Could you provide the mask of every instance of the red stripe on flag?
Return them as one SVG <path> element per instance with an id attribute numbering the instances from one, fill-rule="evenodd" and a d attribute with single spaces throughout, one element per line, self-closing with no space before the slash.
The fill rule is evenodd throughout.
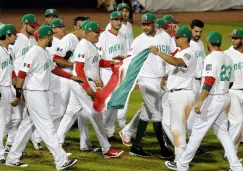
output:
<path id="1" fill-rule="evenodd" d="M 119 68 L 122 64 L 123 63 L 122 61 L 117 64 L 111 67 L 113 72 L 110 79 L 107 84 L 102 90 L 97 92 L 96 95 L 95 100 L 94 98 L 93 105 L 94 109 L 98 112 L 101 112 L 103 109 L 104 108 L 106 99 L 108 98 L 115 89 L 118 83 L 119 79 Z"/>
<path id="2" fill-rule="evenodd" d="M 30 68 L 30 64 L 29 65 L 28 63 L 27 68 Z"/>

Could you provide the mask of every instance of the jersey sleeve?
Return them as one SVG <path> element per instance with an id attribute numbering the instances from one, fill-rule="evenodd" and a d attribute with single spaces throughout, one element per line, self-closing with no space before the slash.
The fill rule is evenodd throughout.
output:
<path id="1" fill-rule="evenodd" d="M 196 57 L 191 53 L 185 53 L 182 58 L 185 64 L 186 64 L 186 68 L 190 68 L 189 67 L 194 59 Z"/>
<path id="2" fill-rule="evenodd" d="M 218 76 L 217 73 L 217 69 L 216 71 L 217 67 L 216 69 L 217 66 L 216 65 L 217 63 L 211 60 L 214 58 L 212 57 L 209 55 L 208 55 L 205 60 L 204 63 L 204 67 L 202 75 L 203 77 L 210 76 L 215 78 L 216 80 Z"/>
<path id="3" fill-rule="evenodd" d="M 85 58 L 87 58 L 89 54 L 88 52 L 88 48 L 86 46 L 82 46 L 81 48 L 81 46 L 77 46 L 77 47 L 74 52 L 74 61 L 77 62 L 81 62 L 85 63 Z"/>
<path id="4" fill-rule="evenodd" d="M 66 53 L 70 50 L 71 50 L 72 44 L 71 45 L 71 40 L 66 37 L 64 37 L 60 42 L 55 51 L 54 54 L 55 55 L 63 57 L 65 57 Z"/>
<path id="5" fill-rule="evenodd" d="M 169 35 L 169 52 L 167 53 L 171 54 L 177 50 L 175 40 L 171 37 Z"/>
<path id="6" fill-rule="evenodd" d="M 35 64 L 36 54 L 30 53 L 26 53 L 26 54 L 23 60 L 19 70 L 25 72 L 25 73 L 29 73 L 34 70 Z"/>
<path id="7" fill-rule="evenodd" d="M 135 39 L 131 45 L 130 49 L 128 51 L 128 56 L 136 55 L 137 54 L 136 49 L 136 41 Z"/>

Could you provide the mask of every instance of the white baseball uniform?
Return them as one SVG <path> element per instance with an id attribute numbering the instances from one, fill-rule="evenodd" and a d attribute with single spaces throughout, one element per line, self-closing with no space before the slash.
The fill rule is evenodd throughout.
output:
<path id="1" fill-rule="evenodd" d="M 127 56 L 128 50 L 126 43 L 126 41 L 124 35 L 119 31 L 117 35 L 116 35 L 112 33 L 108 30 L 102 32 L 99 38 L 99 42 L 97 43 L 100 48 L 101 54 L 103 59 L 108 60 L 112 60 L 112 58 L 119 56 Z M 108 137 L 112 137 L 115 131 L 115 121 L 117 120 L 117 124 L 121 127 L 125 125 L 126 123 L 126 112 L 127 110 L 128 104 L 127 102 L 124 108 L 119 110 L 117 109 L 112 109 L 104 111 L 104 122 Z M 101 68 L 101 78 L 105 87 L 108 82 L 112 74 L 112 72 L 111 68 Z M 117 118 L 119 112 L 120 119 L 119 117 L 118 121 Z"/>
<path id="2" fill-rule="evenodd" d="M 82 107 L 85 112 L 81 113 L 86 115 L 90 121 L 93 126 L 95 131 L 98 138 L 98 140 L 102 148 L 102 152 L 105 153 L 109 150 L 110 146 L 106 135 L 105 128 L 103 122 L 103 114 L 100 112 L 96 112 L 93 107 L 93 102 L 91 98 L 82 87 L 79 83 L 75 84 L 71 83 L 70 88 L 71 86 L 71 93 L 70 102 L 71 100 L 75 100 L 78 102 L 78 106 Z M 87 80 L 94 80 L 88 82 L 90 86 L 91 89 L 96 92 L 96 85 L 94 81 L 96 81 L 100 79 L 99 65 L 100 58 L 101 59 L 99 54 L 98 53 L 98 48 L 93 44 L 85 39 L 82 39 L 75 50 L 74 55 L 75 67 L 74 65 L 73 75 L 78 75 L 76 69 L 76 62 L 80 62 L 84 63 L 84 70 Z"/>
<path id="3" fill-rule="evenodd" d="M 181 50 L 175 54 L 175 57 L 180 58 L 183 60 L 186 66 L 185 67 L 171 66 L 170 71 L 167 82 L 167 88 L 169 92 L 168 97 L 168 102 L 170 107 L 171 127 L 171 131 L 173 138 L 173 142 L 175 146 L 175 160 L 176 162 L 184 150 L 186 146 L 186 123 L 192 107 L 194 105 L 195 95 L 193 91 L 193 81 L 194 71 L 196 67 L 196 58 L 194 52 L 190 46 L 188 48 Z"/>
<path id="4" fill-rule="evenodd" d="M 212 51 L 206 58 L 204 61 L 204 68 L 202 76 L 204 81 L 205 77 L 211 77 L 215 78 L 215 82 L 210 91 L 208 96 L 205 99 L 201 108 L 201 114 L 197 117 L 193 126 L 191 135 L 188 143 L 185 150 L 179 159 L 177 163 L 178 170 L 183 171 L 187 171 L 189 168 L 189 163 L 193 158 L 203 138 L 213 124 L 214 131 L 216 135 L 219 139 L 223 146 L 230 164 L 230 169 L 236 171 L 242 171 L 243 169 L 241 163 L 236 155 L 235 149 L 231 138 L 228 133 L 228 123 L 227 116 L 225 112 L 226 107 L 230 104 L 229 87 L 229 83 L 234 81 L 234 70 L 232 61 L 228 55 L 221 51 Z"/>
<path id="5" fill-rule="evenodd" d="M 132 26 L 130 22 L 128 22 L 125 24 L 123 23 L 119 31 L 123 34 L 125 38 L 127 43 L 127 46 L 129 49 L 134 39 L 133 33 Z M 109 23 L 106 28 L 106 32 L 107 31 L 111 28 L 111 23 Z"/>
<path id="6" fill-rule="evenodd" d="M 12 109 L 10 103 L 13 98 L 13 94 L 11 90 L 12 80 L 13 62 L 11 57 L 10 56 L 11 52 L 7 49 L 2 46 L 0 46 L 0 160 L 5 158 L 4 155 L 4 148 L 3 139 L 6 133 L 5 130 L 6 123 L 7 117 L 12 115 Z"/>
<path id="7" fill-rule="evenodd" d="M 14 163 L 18 162 L 27 143 L 32 133 L 34 128 L 36 128 L 47 146 L 49 150 L 53 155 L 55 160 L 56 168 L 59 169 L 68 160 L 66 152 L 59 145 L 53 122 L 50 115 L 48 91 L 50 91 L 51 85 L 51 70 L 53 70 L 56 65 L 52 61 L 49 56 L 48 51 L 39 46 L 34 45 L 26 54 L 19 70 L 25 72 L 27 76 L 23 87 L 25 100 L 29 116 L 23 119 L 20 125 L 10 152 L 9 153 L 7 159 L 7 163 Z"/>
<path id="8" fill-rule="evenodd" d="M 203 69 L 203 62 L 206 57 L 206 52 L 205 54 L 204 46 L 201 40 L 196 41 L 192 40 L 190 42 L 190 46 L 193 50 L 197 59 L 197 64 L 196 68 L 194 72 L 193 87 L 194 85 L 193 89 L 195 94 L 195 101 L 197 101 L 199 96 L 200 86 L 200 79 L 202 75 Z M 190 135 L 191 130 L 197 116 L 197 115 L 194 110 L 192 110 L 189 116 L 187 123 L 187 128 Z"/>
<path id="9" fill-rule="evenodd" d="M 234 66 L 234 71 L 235 79 L 234 83 L 229 92 L 229 93 L 231 100 L 231 105 L 228 117 L 229 123 L 230 121 L 229 128 L 229 133 L 236 147 L 236 152 L 242 136 L 243 116 L 243 89 L 243 85 L 242 81 L 243 77 L 243 70 L 242 72 L 243 66 L 243 54 L 237 50 L 234 49 L 234 48 L 230 48 L 224 52 L 232 59 Z"/>
<path id="10" fill-rule="evenodd" d="M 61 96 L 66 98 L 68 98 L 63 100 L 65 100 L 64 104 L 66 105 L 59 109 L 61 109 L 65 110 L 65 113 L 61 121 L 57 130 L 57 134 L 59 142 L 59 144 L 63 144 L 65 139 L 66 134 L 78 117 L 78 120 L 79 124 L 78 124 L 80 132 L 80 150 L 85 149 L 92 145 L 91 144 L 89 140 L 88 125 L 88 119 L 86 115 L 85 114 L 77 115 L 76 114 L 78 111 L 83 112 L 81 106 L 77 105 L 76 101 L 72 100 L 70 97 L 70 90 L 71 92 L 69 81 L 65 81 L 65 79 L 60 79 L 63 81 L 60 81 L 60 86 L 62 90 L 62 94 Z M 57 55 L 61 57 L 65 57 L 65 56 L 68 51 L 72 51 L 72 54 L 75 50 L 80 41 L 79 40 L 73 33 L 69 33 L 61 39 L 55 52 L 54 51 L 54 55 Z M 72 73 L 73 68 L 64 68 L 63 70 L 67 72 Z M 70 58 L 69 59 L 70 62 L 74 62 L 74 59 L 73 53 Z M 58 98 L 54 105 L 58 105 L 59 101 L 59 99 Z M 59 107 L 57 106 L 52 106 L 55 107 Z M 55 96 L 55 91 L 54 94 Z"/>
<path id="11" fill-rule="evenodd" d="M 37 43 L 34 37 L 30 35 L 29 37 L 28 37 L 22 33 L 18 33 L 17 36 L 17 38 L 14 45 L 10 45 L 9 47 L 13 56 L 13 63 L 16 76 L 17 74 L 18 76 L 18 71 L 26 53 L 27 53 L 27 51 Z M 8 145 L 12 145 L 13 142 L 18 129 L 18 127 L 22 119 L 25 105 L 23 104 L 21 104 L 13 108 L 13 113 L 6 129 L 11 131 L 8 135 L 7 141 L 6 144 Z M 38 133 L 38 132 L 35 131 L 31 137 L 31 139 L 35 142 L 41 142 L 41 139 Z M 12 90 L 14 94 L 15 92 L 15 90 L 12 86 Z"/>

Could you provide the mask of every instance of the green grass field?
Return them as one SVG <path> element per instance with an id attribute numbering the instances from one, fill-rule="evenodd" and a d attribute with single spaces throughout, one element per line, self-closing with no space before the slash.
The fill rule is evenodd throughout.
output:
<path id="1" fill-rule="evenodd" d="M 143 149 L 154 155 L 150 158 L 138 158 L 140 157 L 129 156 L 129 148 L 122 145 L 120 142 L 112 143 L 113 147 L 126 150 L 125 151 L 121 158 L 113 159 L 104 159 L 100 153 L 86 152 L 80 152 L 79 147 L 79 134 L 77 130 L 70 130 L 66 139 L 69 146 L 65 147 L 65 150 L 74 154 L 69 158 L 77 158 L 79 161 L 77 165 L 69 170 L 78 171 L 132 171 L 137 170 L 144 171 L 146 170 L 163 171 L 169 170 L 164 166 L 164 161 L 159 159 L 159 153 L 160 151 L 159 146 L 153 133 L 152 125 L 150 123 L 145 134 L 148 135 L 142 139 Z M 212 129 L 210 130 L 202 142 L 202 147 L 207 149 L 211 154 L 195 158 L 191 163 L 191 171 L 218 171 L 228 167 L 228 162 L 223 160 L 223 148 L 214 134 Z M 30 167 L 26 168 L 14 168 L 0 165 L 0 170 L 3 171 L 55 171 L 53 156 L 46 150 L 44 151 L 37 151 L 33 149 L 31 144 L 28 143 L 26 150 L 27 155 L 23 158 L 23 162 L 30 164 Z M 239 28 L 243 26 L 243 24 L 229 23 L 224 23 L 220 24 L 206 24 L 202 38 L 204 38 L 211 31 L 219 31 L 223 36 L 223 40 L 222 49 L 225 50 L 231 45 L 231 39 L 227 37 L 235 28 Z M 141 106 L 142 98 L 139 91 L 133 91 L 131 97 L 127 115 L 127 119 L 129 122 L 135 113 Z M 90 134 L 91 140 L 94 146 L 98 146 L 98 142 L 91 125 L 90 128 Z M 135 37 L 141 33 L 141 27 L 135 27 L 134 29 Z M 243 147 L 240 146 L 239 151 L 239 156 L 243 156 Z M 118 134 L 119 129 L 117 129 L 115 136 L 119 137 Z"/>

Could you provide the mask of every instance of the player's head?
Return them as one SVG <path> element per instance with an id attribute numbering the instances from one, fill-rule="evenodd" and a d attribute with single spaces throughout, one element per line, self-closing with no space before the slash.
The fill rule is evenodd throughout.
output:
<path id="1" fill-rule="evenodd" d="M 33 35 L 38 26 L 40 26 L 37 22 L 36 16 L 33 14 L 29 14 L 31 13 L 24 15 L 22 19 L 23 26 L 23 30 L 26 34 L 31 35 Z"/>
<path id="2" fill-rule="evenodd" d="M 57 18 L 53 20 L 52 20 L 50 24 L 50 26 L 55 34 L 56 37 L 60 38 L 64 37 L 66 33 L 65 30 L 65 25 L 63 21 L 61 19 Z"/>
<path id="3" fill-rule="evenodd" d="M 194 41 L 198 41 L 201 37 L 204 26 L 204 24 L 201 20 L 196 19 L 192 20 L 192 21 L 190 25 L 190 27 L 192 31 L 192 38 Z"/>
<path id="4" fill-rule="evenodd" d="M 155 33 L 155 17 L 154 15 L 150 13 L 147 13 L 143 15 L 142 18 L 142 24 L 143 32 L 147 35 L 153 35 L 151 34 Z"/>
<path id="5" fill-rule="evenodd" d="M 15 29 L 14 25 L 10 24 L 5 24 L 1 26 L 0 29 L 0 41 L 4 41 L 5 43 L 9 45 L 9 44 L 13 45 L 14 44 L 17 37 L 16 33 L 17 33 L 16 29 Z"/>
<path id="6" fill-rule="evenodd" d="M 168 28 L 168 24 L 165 22 L 166 21 L 161 18 L 158 19 L 157 18 L 155 22 L 156 24 L 156 28 L 162 30 L 164 30 Z"/>
<path id="7" fill-rule="evenodd" d="M 84 28 L 87 23 L 91 21 L 92 20 L 84 20 L 84 22 L 83 20 L 79 26 L 77 26 L 77 30 L 75 32 L 76 37 L 77 35 L 77 38 L 81 40 L 81 39 L 85 37 L 85 32 Z"/>
<path id="8" fill-rule="evenodd" d="M 163 21 L 166 22 L 168 26 L 165 30 L 168 34 L 171 34 L 176 32 L 178 28 L 178 25 L 180 22 L 174 19 L 175 18 L 171 15 L 166 15 L 161 19 L 165 20 Z"/>
<path id="9" fill-rule="evenodd" d="M 130 8 L 128 4 L 124 3 L 119 3 L 121 4 L 118 4 L 117 8 L 118 9 L 116 10 L 121 12 L 123 16 L 123 20 L 126 21 L 128 21 L 130 13 Z"/>
<path id="10" fill-rule="evenodd" d="M 81 25 L 83 21 L 88 20 L 90 20 L 90 17 L 84 16 L 79 16 L 75 18 L 74 17 L 73 23 L 74 27 L 74 31 L 78 30 L 80 25 Z"/>
<path id="11" fill-rule="evenodd" d="M 97 43 L 99 39 L 100 33 L 101 32 L 103 31 L 100 28 L 98 23 L 93 21 L 91 21 L 87 23 L 84 28 L 85 32 L 85 38 L 92 43 Z"/>
<path id="12" fill-rule="evenodd" d="M 175 31 L 177 32 L 171 35 L 175 37 L 176 45 L 179 47 L 181 47 L 185 45 L 185 44 L 189 44 L 190 41 L 192 37 L 192 33 L 190 29 L 188 27 L 183 26 L 179 27 L 177 31 Z"/>
<path id="13" fill-rule="evenodd" d="M 54 33 L 51 27 L 47 25 L 45 25 L 41 26 L 38 30 L 38 42 L 40 41 L 44 44 L 45 44 L 46 47 L 51 47 L 52 45 L 53 35 Z"/>
<path id="14" fill-rule="evenodd" d="M 58 11 L 55 9 L 47 9 L 45 12 L 45 23 L 48 25 L 50 25 L 51 21 L 56 18 L 58 18 Z"/>
<path id="15" fill-rule="evenodd" d="M 220 48 L 222 41 L 222 35 L 219 33 L 215 31 L 211 31 L 213 32 L 210 32 L 206 38 L 207 42 L 207 47 L 210 52 L 216 48 Z"/>
<path id="16" fill-rule="evenodd" d="M 110 16 L 110 21 L 112 29 L 114 29 L 118 31 L 121 27 L 122 25 L 123 16 L 121 12 L 117 11 L 115 11 L 111 13 Z"/>
<path id="17" fill-rule="evenodd" d="M 243 29 L 236 29 L 236 31 L 235 29 L 229 37 L 233 38 L 232 39 L 232 45 L 234 49 L 238 50 L 242 48 L 243 42 Z"/>

